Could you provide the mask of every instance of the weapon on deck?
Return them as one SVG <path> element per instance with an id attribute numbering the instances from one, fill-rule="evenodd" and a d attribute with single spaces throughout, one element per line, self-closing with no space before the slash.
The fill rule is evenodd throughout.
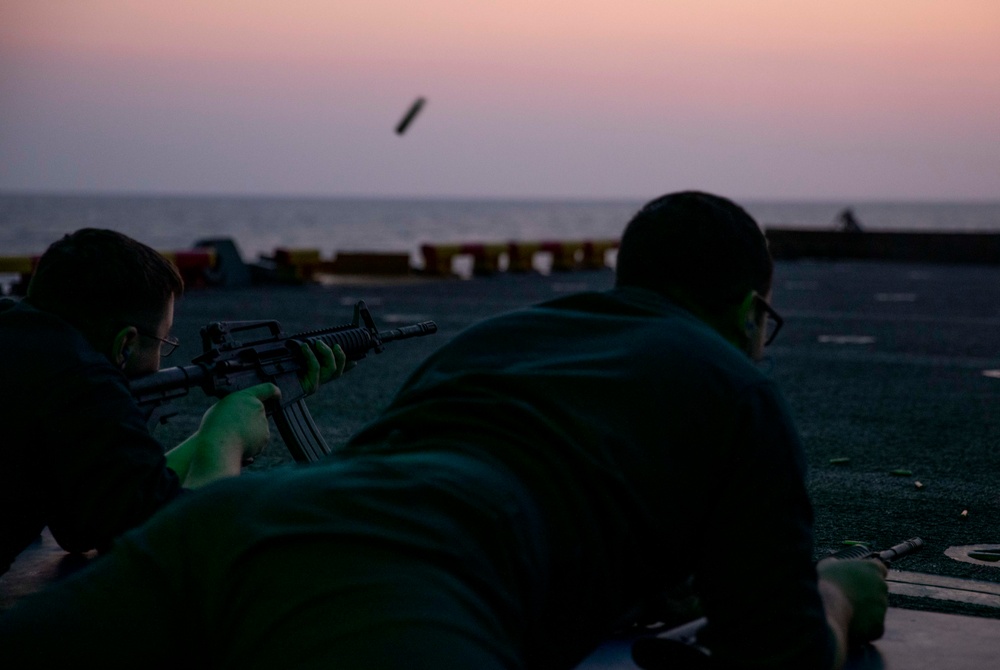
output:
<path id="1" fill-rule="evenodd" d="M 364 301 L 355 303 L 352 323 L 344 325 L 286 336 L 275 320 L 212 322 L 201 329 L 203 352 L 190 365 L 163 369 L 155 373 L 131 381 L 130 388 L 140 407 L 145 410 L 151 428 L 177 414 L 164 408 L 170 401 L 183 396 L 193 387 L 199 387 L 208 395 L 221 398 L 229 394 L 261 383 L 272 382 L 282 390 L 280 404 L 266 409 L 273 418 L 283 440 L 297 462 L 316 462 L 331 451 L 310 414 L 299 379 L 305 361 L 299 348 L 302 342 L 311 345 L 321 341 L 329 346 L 340 345 L 349 362 L 365 358 L 369 349 L 380 354 L 387 342 L 436 333 L 438 326 L 431 320 L 395 329 L 379 331 Z M 238 340 L 256 331 L 253 337 L 260 338 L 259 332 L 266 329 L 267 337 L 245 341 Z"/>
<path id="2" fill-rule="evenodd" d="M 888 565 L 893 561 L 900 559 L 921 549 L 924 543 L 921 538 L 916 537 L 881 551 L 874 551 L 862 544 L 853 545 L 833 554 L 829 557 L 840 560 L 855 559 L 877 559 Z"/>
<path id="3" fill-rule="evenodd" d="M 656 670 L 680 667 L 693 670 L 699 668 L 712 669 L 710 650 L 699 644 L 699 633 L 706 627 L 707 619 L 703 617 L 652 636 L 638 638 L 632 644 L 632 656 L 635 663 L 645 670 Z M 836 560 L 865 559 L 879 560 L 888 565 L 892 562 L 920 550 L 924 544 L 922 538 L 916 537 L 881 551 L 875 551 L 862 544 L 854 545 L 837 552 L 828 557 Z"/>

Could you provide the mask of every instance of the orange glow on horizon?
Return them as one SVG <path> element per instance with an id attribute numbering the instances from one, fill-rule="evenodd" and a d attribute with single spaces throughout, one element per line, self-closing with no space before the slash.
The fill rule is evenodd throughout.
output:
<path id="1" fill-rule="evenodd" d="M 0 28 L 0 52 L 4 57 L 112 61 L 122 70 L 165 69 L 170 64 L 193 82 L 279 76 L 306 84 L 319 78 L 380 86 L 379 81 L 427 81 L 448 94 L 497 103 L 533 104 L 542 112 L 565 105 L 617 109 L 614 98 L 632 99 L 638 108 L 742 104 L 749 111 L 780 108 L 792 103 L 817 110 L 845 99 L 851 108 L 884 105 L 895 97 L 914 96 L 924 104 L 932 102 L 921 92 L 933 88 L 976 106 L 1000 102 L 998 87 L 982 87 L 971 80 L 1000 70 L 1000 4 L 992 0 L 960 0 L 950 3 L 904 0 L 875 3 L 852 0 L 822 7 L 793 0 L 684 0 L 668 3 L 651 0 L 623 0 L 617 3 L 553 0 L 481 4 L 448 0 L 351 2 L 238 0 L 176 0 L 169 3 L 123 2 L 119 0 L 14 0 L 3 10 L 8 28 Z"/>
<path id="2" fill-rule="evenodd" d="M 529 54 L 573 55 L 584 63 L 618 53 L 797 54 L 861 51 L 866 56 L 933 51 L 937 57 L 972 55 L 1000 60 L 1000 51 L 993 40 L 1000 29 L 1000 4 L 989 0 L 956 0 L 946 3 L 924 0 L 885 0 L 879 3 L 851 0 L 820 6 L 795 0 L 676 0 L 667 4 L 658 0 L 621 0 L 617 3 L 557 0 L 514 0 L 488 5 L 450 0 L 369 0 L 363 3 L 296 0 L 277 2 L 273 0 L 174 0 L 166 4 L 112 0 L 7 0 L 0 16 L 0 49 L 18 52 L 27 50 L 186 58 L 205 55 L 227 58 L 281 58 L 286 55 L 317 57 L 357 50 L 364 54 L 390 53 L 395 55 L 500 53 L 514 60 L 521 50 Z"/>
<path id="3" fill-rule="evenodd" d="M 745 141 L 749 155 L 768 147 L 806 147 L 818 152 L 884 146 L 892 152 L 933 139 L 950 152 L 972 151 L 983 157 L 983 138 L 996 136 L 1000 101 L 1000 3 L 996 0 L 843 0 L 834 4 L 793 0 L 629 0 L 507 0 L 501 3 L 454 0 L 285 0 L 173 0 L 161 3 L 120 0 L 6 0 L 0 9 L 0 84 L 6 77 L 8 103 L 66 109 L 102 124 L 101 109 L 113 108 L 124 118 L 162 117 L 164 126 L 190 127 L 210 138 L 214 130 L 198 129 L 199 118 L 244 118 L 258 135 L 272 121 L 284 128 L 320 123 L 348 134 L 395 122 L 413 97 L 427 95 L 430 107 L 420 122 L 420 133 L 446 132 L 438 144 L 462 152 L 472 137 L 516 137 L 529 148 L 544 136 L 574 147 L 584 137 L 609 145 L 642 144 L 641 137 L 679 137 L 701 146 Z"/>

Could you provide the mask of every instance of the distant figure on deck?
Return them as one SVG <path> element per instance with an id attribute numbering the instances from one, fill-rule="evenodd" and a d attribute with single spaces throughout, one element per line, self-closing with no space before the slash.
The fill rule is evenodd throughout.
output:
<path id="1" fill-rule="evenodd" d="M 849 233 L 862 233 L 863 229 L 851 208 L 846 208 L 838 215 L 837 220 L 841 231 Z"/>
<path id="2" fill-rule="evenodd" d="M 207 411 L 197 432 L 167 453 L 147 430 L 145 418 L 129 392 L 128 379 L 158 371 L 162 357 L 169 356 L 179 344 L 171 335 L 175 301 L 183 293 L 183 282 L 176 268 L 158 252 L 124 235 L 110 230 L 82 229 L 52 244 L 39 260 L 23 301 L 6 300 L 0 307 L 0 427 L 0 575 L 48 527 L 60 546 L 72 553 L 107 549 L 117 535 L 145 520 L 187 488 L 195 488 L 241 471 L 241 460 L 260 451 L 269 439 L 263 403 L 277 394 L 277 387 L 267 383 L 229 396 Z M 310 350 L 314 370 L 302 381 L 309 389 L 339 374 L 345 362 L 326 347 L 316 347 L 322 366 Z"/>
<path id="3" fill-rule="evenodd" d="M 186 496 L 122 539 L 106 557 L 52 589 L 24 600 L 0 621 L 0 666 L 33 668 L 96 663 L 104 667 L 173 667 L 194 657 L 209 667 L 464 670 L 572 669 L 612 633 L 641 619 L 664 592 L 691 579 L 705 608 L 714 657 L 732 667 L 803 669 L 840 667 L 848 646 L 881 636 L 887 602 L 884 566 L 869 560 L 813 565 L 812 516 L 800 443 L 779 390 L 752 364 L 778 332 L 780 318 L 768 302 L 773 266 L 765 238 L 753 218 L 729 200 L 701 192 L 680 192 L 653 200 L 633 217 L 620 241 L 614 289 L 565 296 L 485 320 L 448 341 L 415 371 L 386 410 L 324 463 L 226 480 Z"/>

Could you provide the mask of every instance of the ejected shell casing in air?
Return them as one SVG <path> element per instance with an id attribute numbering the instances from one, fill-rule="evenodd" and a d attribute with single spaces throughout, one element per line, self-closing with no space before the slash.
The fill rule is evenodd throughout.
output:
<path id="1" fill-rule="evenodd" d="M 424 97 L 419 97 L 413 104 L 399 123 L 396 128 L 396 133 L 400 135 L 403 134 L 424 105 L 426 101 Z"/>

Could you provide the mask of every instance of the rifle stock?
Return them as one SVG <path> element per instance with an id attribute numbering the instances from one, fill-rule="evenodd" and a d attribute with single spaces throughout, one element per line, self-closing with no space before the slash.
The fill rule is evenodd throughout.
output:
<path id="1" fill-rule="evenodd" d="M 368 351 L 381 354 L 387 342 L 432 334 L 438 330 L 435 322 L 428 321 L 380 332 L 363 300 L 354 305 L 353 319 L 350 324 L 285 336 L 278 321 L 212 322 L 201 330 L 203 353 L 194 359 L 191 365 L 168 368 L 130 382 L 130 388 L 138 404 L 145 412 L 151 430 L 177 413 L 167 409 L 170 401 L 186 395 L 191 388 L 199 387 L 208 395 L 221 398 L 231 393 L 265 382 L 275 383 L 282 391 L 280 405 L 267 407 L 268 414 L 274 418 L 278 431 L 293 457 L 300 462 L 318 461 L 331 451 L 309 411 L 299 379 L 304 362 L 300 349 L 302 343 L 312 346 L 321 341 L 332 348 L 339 344 L 350 362 L 366 358 Z M 266 337 L 245 342 L 238 339 L 250 332 L 268 331 Z"/>

